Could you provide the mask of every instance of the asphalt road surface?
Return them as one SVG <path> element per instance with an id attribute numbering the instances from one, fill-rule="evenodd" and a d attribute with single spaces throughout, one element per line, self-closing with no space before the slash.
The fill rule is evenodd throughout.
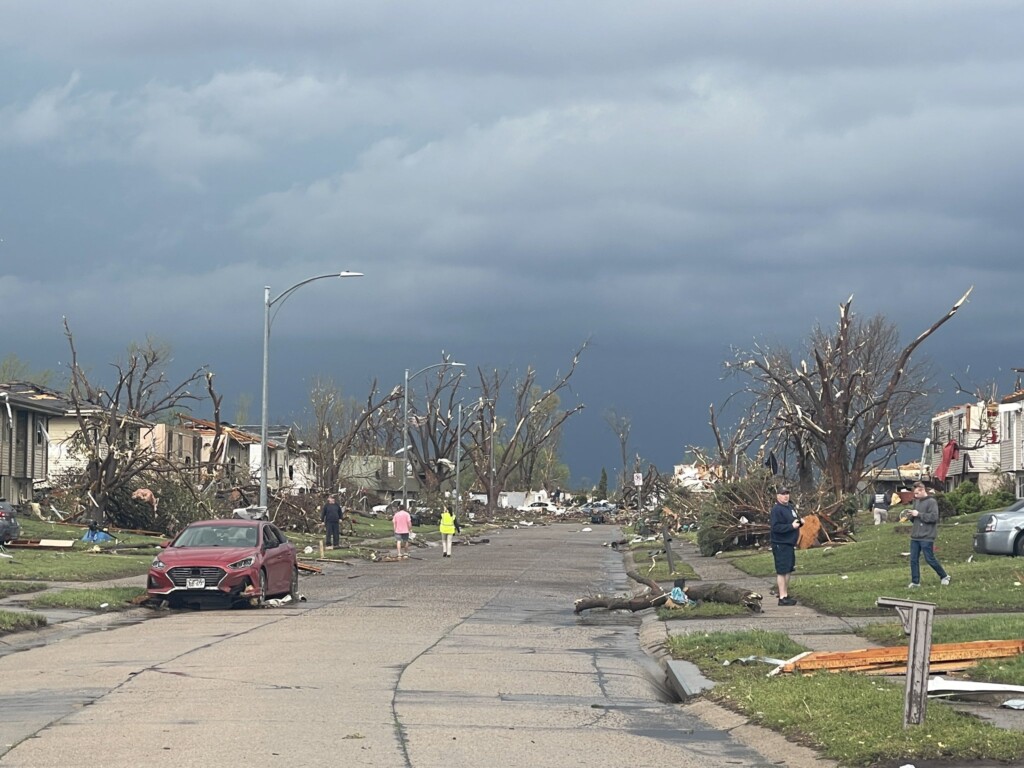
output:
<path id="1" fill-rule="evenodd" d="M 306 602 L 280 608 L 144 614 L 155 618 L 66 625 L 38 635 L 8 639 L 0 661 L 0 766 L 36 767 L 69 766 L 234 766 L 525 767 L 742 766 L 797 765 L 784 755 L 763 755 L 738 739 L 738 722 L 711 723 L 668 698 L 659 668 L 640 650 L 635 616 L 597 611 L 580 618 L 572 610 L 575 597 L 628 590 L 620 555 L 601 545 L 615 534 L 613 527 L 560 525 L 493 532 L 487 545 L 456 546 L 452 559 L 442 559 L 439 547 L 415 550 L 407 562 L 328 565 L 324 574 L 302 578 Z"/>

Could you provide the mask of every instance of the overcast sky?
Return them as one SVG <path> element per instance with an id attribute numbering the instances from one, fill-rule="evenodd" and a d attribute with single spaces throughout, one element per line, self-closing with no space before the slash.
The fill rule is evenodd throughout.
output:
<path id="1" fill-rule="evenodd" d="M 277 292 L 309 276 L 345 269 L 366 277 L 306 285 L 276 315 L 271 348 L 271 420 L 299 419 L 313 375 L 333 376 L 347 394 L 363 398 L 373 378 L 386 390 L 446 352 L 474 367 L 540 371 L 540 382 L 551 382 L 584 340 L 591 342 L 563 402 L 587 404 L 565 434 L 564 452 L 577 482 L 620 470 L 618 444 L 602 417 L 609 407 L 633 419 L 630 449 L 669 472 L 688 444 L 710 444 L 707 405 L 724 401 L 732 385 L 719 379 L 730 349 L 769 340 L 796 347 L 816 322 L 831 324 L 847 296 L 861 314 L 887 313 L 908 340 L 933 323 L 973 284 L 972 301 L 921 350 L 934 360 L 945 391 L 936 407 L 955 401 L 949 376 L 1013 389 L 1012 366 L 1024 366 L 1020 342 L 1024 189 L 1024 6 L 1017 2 L 605 2 L 423 3 L 316 1 L 0 2 L 0 357 L 13 353 L 36 368 L 59 369 L 69 357 L 60 318 L 69 317 L 83 361 L 100 370 L 132 341 L 151 335 L 172 345 L 182 373 L 207 363 L 216 371 L 228 419 L 243 392 L 252 398 L 251 421 L 258 421 L 264 285 Z"/>

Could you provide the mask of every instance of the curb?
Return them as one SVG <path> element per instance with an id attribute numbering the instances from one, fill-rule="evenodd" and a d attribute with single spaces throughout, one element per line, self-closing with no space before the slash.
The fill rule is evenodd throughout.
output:
<path id="1" fill-rule="evenodd" d="M 746 717 L 705 698 L 701 694 L 715 685 L 704 677 L 694 664 L 673 659 L 667 648 L 667 642 L 670 635 L 667 623 L 660 620 L 650 610 L 640 616 L 638 639 L 641 650 L 657 663 L 664 673 L 666 686 L 680 697 L 679 706 L 689 715 L 697 717 L 711 727 L 728 733 L 737 741 L 770 762 L 793 768 L 840 768 L 840 763 L 824 757 L 814 750 L 790 741 L 776 731 L 751 723 Z M 623 565 L 628 569 L 629 565 L 625 558 L 629 556 L 628 550 L 623 553 Z"/>

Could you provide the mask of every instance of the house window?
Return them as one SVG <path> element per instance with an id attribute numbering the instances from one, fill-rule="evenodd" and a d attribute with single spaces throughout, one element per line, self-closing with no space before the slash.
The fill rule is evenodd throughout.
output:
<path id="1" fill-rule="evenodd" d="M 40 447 L 43 443 L 44 437 L 44 432 L 43 427 L 41 422 L 36 422 L 36 445 Z"/>

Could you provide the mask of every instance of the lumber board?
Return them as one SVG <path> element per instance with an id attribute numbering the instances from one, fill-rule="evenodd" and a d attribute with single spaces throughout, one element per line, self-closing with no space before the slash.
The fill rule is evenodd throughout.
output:
<path id="1" fill-rule="evenodd" d="M 830 670 L 861 670 L 898 665 L 906 668 L 909 648 L 902 646 L 835 652 L 817 652 L 808 654 L 789 662 L 781 668 L 782 672 L 801 672 L 821 669 Z M 1024 639 L 1010 640 L 988 640 L 932 645 L 929 660 L 930 666 L 945 662 L 972 661 L 988 658 L 1007 658 L 1024 653 Z"/>

